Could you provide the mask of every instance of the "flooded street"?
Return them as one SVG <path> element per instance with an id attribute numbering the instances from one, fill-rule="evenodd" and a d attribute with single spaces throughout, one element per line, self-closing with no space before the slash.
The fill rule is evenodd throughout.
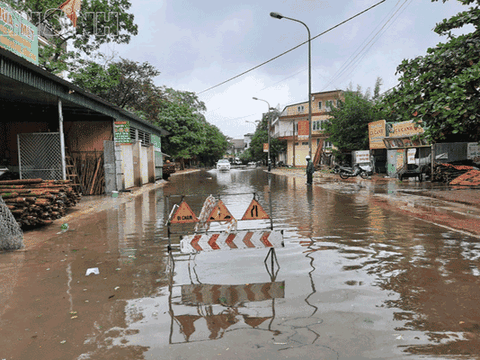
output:
<path id="1" fill-rule="evenodd" d="M 261 169 L 233 169 L 229 172 L 203 171 L 173 177 L 168 184 L 97 213 L 70 222 L 68 232 L 48 228 L 35 232 L 35 239 L 25 251 L 0 253 L 0 359 L 251 359 L 402 359 L 408 357 L 414 359 L 480 358 L 479 268 L 480 250 L 478 239 L 431 224 L 379 206 L 369 196 L 372 191 L 388 193 L 390 184 L 376 189 L 366 189 L 358 185 L 346 187 L 324 186 L 307 186 L 304 179 L 268 174 Z M 172 234 L 170 254 L 166 220 L 172 206 L 182 199 L 175 195 L 186 195 L 185 200 L 197 216 L 210 193 L 221 199 L 235 219 L 241 219 L 254 195 L 267 213 L 272 212 L 274 230 L 283 230 L 284 247 L 275 248 L 276 262 L 268 249 L 236 249 L 200 252 L 194 256 L 180 252 L 180 235 Z M 239 221 L 239 228 L 270 229 L 270 220 Z M 192 224 L 171 226 L 174 233 L 192 229 Z M 96 268 L 100 274 L 86 275 L 87 270 Z"/>

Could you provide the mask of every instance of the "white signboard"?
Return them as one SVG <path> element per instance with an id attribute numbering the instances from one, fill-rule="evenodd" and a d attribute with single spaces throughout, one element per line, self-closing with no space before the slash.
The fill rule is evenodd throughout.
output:
<path id="1" fill-rule="evenodd" d="M 472 159 L 472 160 L 478 157 L 480 157 L 480 147 L 478 143 L 472 142 L 474 143 L 468 143 L 467 146 L 467 159 Z"/>
<path id="2" fill-rule="evenodd" d="M 412 148 L 407 150 L 407 163 L 410 164 L 415 164 L 415 157 L 417 149 L 416 148 Z"/>
<path id="3" fill-rule="evenodd" d="M 363 151 L 356 151 L 355 154 L 355 159 L 356 163 L 366 163 L 370 162 L 370 152 L 369 150 L 365 150 Z"/>

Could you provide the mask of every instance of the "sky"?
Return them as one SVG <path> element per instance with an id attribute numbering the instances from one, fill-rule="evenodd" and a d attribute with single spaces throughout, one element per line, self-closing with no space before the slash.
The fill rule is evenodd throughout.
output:
<path id="1" fill-rule="evenodd" d="M 447 40 L 433 32 L 435 24 L 468 8 L 454 0 L 432 2 L 428 0 L 387 0 L 355 18 L 318 37 L 322 33 L 376 4 L 382 0 L 246 0 L 236 1 L 214 0 L 133 0 L 131 9 L 140 30 L 127 45 L 109 45 L 108 49 L 113 55 L 142 63 L 147 61 L 159 70 L 160 74 L 155 80 L 156 85 L 170 87 L 178 90 L 195 92 L 208 109 L 204 114 L 208 122 L 218 127 L 224 135 L 240 140 L 245 134 L 255 132 L 255 123 L 270 106 L 281 110 L 288 105 L 308 100 L 308 44 L 304 45 L 268 63 L 213 89 L 208 89 L 257 66 L 308 40 L 307 29 L 300 23 L 285 18 L 280 20 L 269 16 L 272 11 L 303 22 L 308 26 L 311 34 L 311 69 L 312 93 L 360 86 L 364 92 L 369 88 L 373 91 L 377 76 L 383 79 L 382 93 L 397 85 L 396 68 L 403 60 L 425 55 L 428 48 Z M 256 97 L 266 101 L 256 101 L 251 98 Z"/>

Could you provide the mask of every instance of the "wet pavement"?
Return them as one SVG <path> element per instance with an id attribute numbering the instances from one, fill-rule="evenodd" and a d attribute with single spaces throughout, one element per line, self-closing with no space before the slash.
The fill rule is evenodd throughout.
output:
<path id="1" fill-rule="evenodd" d="M 462 201 L 448 202 L 432 193 L 442 190 L 429 183 L 402 183 L 385 179 L 340 182 L 336 178 L 316 173 L 314 186 L 306 186 L 303 174 L 268 174 L 262 169 L 233 169 L 229 172 L 203 171 L 175 176 L 168 183 L 143 189 L 135 194 L 123 194 L 117 199 L 93 198 L 87 200 L 67 219 L 69 230 L 62 233 L 58 222 L 51 227 L 26 233 L 26 251 L 0 253 L 0 359 L 307 359 L 415 359 L 480 358 L 479 274 L 480 245 L 473 231 L 478 208 Z M 266 211 L 272 210 L 274 230 L 283 230 L 285 247 L 275 248 L 276 262 L 267 249 L 237 249 L 202 252 L 195 255 L 180 253 L 178 233 L 171 236 L 171 253 L 165 223 L 172 205 L 182 196 L 197 216 L 206 197 L 211 194 L 221 198 L 233 217 L 240 220 L 250 203 L 254 194 Z M 422 216 L 433 209 L 446 217 L 466 220 L 473 228 L 460 231 Z M 238 223 L 240 228 L 269 229 L 269 220 L 252 220 Z M 191 232 L 192 225 L 172 225 L 171 232 Z M 98 268 L 99 274 L 86 276 L 87 269 Z"/>

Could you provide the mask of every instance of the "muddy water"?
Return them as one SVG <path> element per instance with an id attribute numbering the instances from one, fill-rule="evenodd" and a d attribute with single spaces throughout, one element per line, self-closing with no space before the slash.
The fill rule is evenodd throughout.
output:
<path id="1" fill-rule="evenodd" d="M 342 188 L 307 187 L 302 179 L 268 175 L 260 170 L 232 170 L 227 173 L 203 172 L 177 176 L 167 185 L 90 217 L 70 223 L 70 230 L 59 234 L 51 229 L 38 234 L 39 241 L 29 251 L 0 254 L 0 359 L 280 359 L 284 358 L 355 359 L 449 358 L 456 356 L 470 359 L 480 357 L 479 271 L 480 248 L 476 240 L 374 205 L 369 199 L 370 190 L 356 185 Z M 221 198 L 233 217 L 241 219 L 254 194 L 266 211 L 272 210 L 274 228 L 284 230 L 285 247 L 276 249 L 274 262 L 265 249 L 253 249 L 203 252 L 191 257 L 179 251 L 179 234 L 171 235 L 172 251 L 169 256 L 165 216 L 182 193 L 197 216 L 205 198 L 212 193 Z M 269 228 L 269 220 L 238 223 L 243 228 Z M 191 231 L 191 225 L 175 225 L 170 229 L 174 233 Z M 88 268 L 99 268 L 99 275 L 85 275 Z"/>

